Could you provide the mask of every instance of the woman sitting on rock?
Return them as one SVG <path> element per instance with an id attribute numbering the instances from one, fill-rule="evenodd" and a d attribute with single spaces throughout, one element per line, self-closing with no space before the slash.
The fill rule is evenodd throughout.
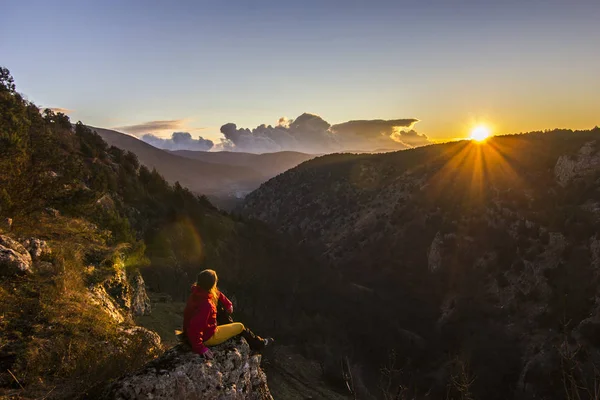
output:
<path id="1" fill-rule="evenodd" d="M 253 333 L 241 323 L 233 321 L 231 317 L 233 310 L 233 304 L 217 287 L 218 277 L 214 270 L 207 269 L 198 274 L 196 283 L 192 287 L 184 313 L 183 334 L 191 346 L 193 351 L 209 359 L 213 359 L 213 354 L 207 346 L 212 346 L 220 344 L 231 338 L 241 334 L 246 340 L 252 350 L 258 351 L 263 349 L 272 342 L 272 338 L 263 339 Z M 219 313 L 219 324 L 217 324 L 217 316 L 219 307 L 225 310 Z"/>

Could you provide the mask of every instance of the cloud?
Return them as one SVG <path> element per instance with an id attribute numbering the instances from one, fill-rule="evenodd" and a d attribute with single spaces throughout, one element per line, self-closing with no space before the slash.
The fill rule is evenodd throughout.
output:
<path id="1" fill-rule="evenodd" d="M 151 121 L 138 124 L 134 125 L 125 126 L 114 128 L 127 133 L 136 134 L 146 134 L 151 132 L 162 131 L 168 130 L 169 131 L 180 129 L 184 126 L 186 121 L 183 119 L 176 120 L 165 120 Z"/>
<path id="2" fill-rule="evenodd" d="M 145 142 L 155 147 L 168 150 L 185 150 L 208 151 L 213 148 L 214 144 L 212 141 L 199 136 L 198 139 L 193 139 L 190 133 L 186 132 L 172 132 L 171 138 L 167 139 L 158 137 L 152 134 L 145 134 L 140 137 Z"/>
<path id="3" fill-rule="evenodd" d="M 294 121 L 284 116 L 278 119 L 278 126 L 280 127 L 289 128 L 290 123 Z"/>
<path id="4" fill-rule="evenodd" d="M 419 134 L 411 128 L 419 121 L 415 119 L 371 120 L 350 121 L 332 126 L 318 115 L 306 113 L 293 120 L 283 117 L 278 120 L 278 124 L 274 127 L 270 125 L 261 125 L 254 129 L 237 128 L 236 124 L 232 123 L 225 124 L 221 128 L 221 132 L 225 137 L 217 147 L 225 150 L 261 153 L 288 150 L 298 151 L 316 154 L 346 151 L 374 151 L 386 149 L 402 149 L 419 146 L 430 143 L 426 135 Z"/>
<path id="5" fill-rule="evenodd" d="M 417 147 L 427 145 L 432 143 L 429 139 L 425 134 L 419 134 L 413 130 L 406 131 L 402 130 L 395 130 L 391 136 L 392 139 L 409 147 Z"/>

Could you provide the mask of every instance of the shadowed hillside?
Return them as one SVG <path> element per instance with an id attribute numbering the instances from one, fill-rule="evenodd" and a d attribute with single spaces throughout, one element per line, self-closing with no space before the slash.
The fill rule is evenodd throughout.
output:
<path id="1" fill-rule="evenodd" d="M 319 269 L 317 264 L 303 255 L 277 234 L 260 223 L 245 221 L 220 212 L 206 200 L 177 184 L 171 185 L 157 172 L 141 164 L 135 154 L 107 144 L 99 135 L 81 123 L 73 125 L 66 115 L 47 109 L 42 112 L 18 93 L 8 70 L 0 67 L 0 398 L 40 399 L 94 398 L 100 395 L 104 386 L 122 374 L 135 370 L 164 350 L 157 334 L 135 324 L 145 317 L 162 330 L 163 335 L 173 335 L 173 324 L 182 321 L 171 313 L 177 302 L 151 318 L 151 305 L 146 289 L 163 298 L 184 302 L 197 273 L 208 267 L 216 270 L 223 283 L 221 288 L 234 299 L 237 313 L 259 333 L 265 332 L 275 336 L 283 343 L 292 343 L 299 324 L 291 310 L 300 310 L 305 299 L 311 299 L 318 281 L 310 279 Z M 316 312 L 307 310 L 305 318 L 311 319 Z M 164 152 L 167 157 L 179 158 Z"/>
<path id="2" fill-rule="evenodd" d="M 315 157 L 314 155 L 290 151 L 284 151 L 272 153 L 256 154 L 251 153 L 233 152 L 221 151 L 223 152 L 207 152 L 183 150 L 173 151 L 174 154 L 185 157 L 213 163 L 247 167 L 260 172 L 267 178 L 273 177 L 287 170 Z"/>
<path id="3" fill-rule="evenodd" d="M 443 144 L 381 155 L 333 155 L 317 158 L 274 178 L 247 197 L 241 210 L 244 215 L 260 219 L 297 239 L 319 259 L 335 270 L 346 284 L 332 300 L 331 318 L 339 318 L 355 345 L 349 354 L 371 366 L 384 366 L 385 383 L 391 394 L 400 389 L 407 395 L 429 392 L 431 398 L 526 399 L 592 398 L 600 364 L 600 307 L 598 286 L 600 270 L 600 128 L 587 131 L 561 130 L 493 138 L 481 144 L 468 141 Z"/>
<path id="4" fill-rule="evenodd" d="M 173 153 L 156 148 L 132 136 L 111 130 L 92 127 L 108 144 L 135 153 L 141 163 L 151 169 L 155 168 L 160 173 L 171 183 L 179 182 L 183 186 L 195 193 L 213 196 L 231 196 L 238 192 L 246 192 L 258 186 L 265 178 L 260 171 L 250 168 L 242 168 L 234 164 L 216 163 L 191 157 L 181 157 Z"/>
<path id="5" fill-rule="evenodd" d="M 184 187 L 198 194 L 205 195 L 218 206 L 224 209 L 232 209 L 248 193 L 256 188 L 263 182 L 315 156 L 296 152 L 284 152 L 261 154 L 226 152 L 176 151 L 171 152 L 154 147 L 132 136 L 111 130 L 92 127 L 108 144 L 135 153 L 141 163 L 149 168 L 155 168 L 170 183 L 178 182 Z"/>

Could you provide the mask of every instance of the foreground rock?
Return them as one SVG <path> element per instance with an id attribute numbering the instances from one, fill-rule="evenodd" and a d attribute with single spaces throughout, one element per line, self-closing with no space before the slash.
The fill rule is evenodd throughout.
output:
<path id="1" fill-rule="evenodd" d="M 16 241 L 7 236 L 0 235 L 0 274 L 31 273 L 32 271 L 32 259 L 26 248 Z"/>
<path id="2" fill-rule="evenodd" d="M 265 374 L 260 367 L 261 355 L 251 355 L 249 347 L 245 340 L 239 339 L 230 341 L 212 348 L 215 355 L 215 360 L 205 360 L 200 356 L 187 350 L 182 346 L 176 346 L 135 374 L 119 379 L 107 392 L 104 398 L 117 400 L 150 399 L 156 400 L 165 399 L 220 399 L 241 399 L 272 400 Z"/>

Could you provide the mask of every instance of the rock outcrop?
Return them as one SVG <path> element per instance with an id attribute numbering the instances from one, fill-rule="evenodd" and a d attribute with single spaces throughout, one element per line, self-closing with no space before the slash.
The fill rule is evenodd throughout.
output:
<path id="1" fill-rule="evenodd" d="M 104 311 L 117 323 L 124 323 L 128 319 L 126 314 L 122 311 L 117 303 L 109 294 L 103 285 L 94 285 L 89 288 L 89 300 L 94 304 L 101 306 Z"/>
<path id="2" fill-rule="evenodd" d="M 139 271 L 134 274 L 131 284 L 133 291 L 131 302 L 131 310 L 134 316 L 138 316 L 149 315 L 151 312 L 151 303 L 146 291 L 145 283 L 142 276 Z"/>
<path id="3" fill-rule="evenodd" d="M 44 256 L 48 255 L 52 253 L 51 249 L 47 242 L 43 240 L 35 238 L 29 238 L 23 243 L 24 247 L 28 250 L 33 260 L 36 260 Z"/>
<path id="4" fill-rule="evenodd" d="M 261 355 L 252 355 L 245 339 L 238 339 L 229 341 L 212 349 L 215 356 L 214 360 L 207 360 L 180 345 L 170 350 L 135 374 L 121 378 L 110 387 L 105 394 L 105 399 L 126 400 L 140 400 L 151 399 L 155 400 L 200 399 L 245 399 L 268 400 L 272 399 L 267 383 L 266 376 L 260 367 Z"/>
<path id="5" fill-rule="evenodd" d="M 600 154 L 596 149 L 596 141 L 586 143 L 579 151 L 575 157 L 564 155 L 559 158 L 555 166 L 555 176 L 558 183 L 564 187 L 574 178 L 596 170 L 600 167 Z"/>
<path id="6" fill-rule="evenodd" d="M 30 254 L 24 246 L 7 236 L 0 235 L 0 274 L 31 273 L 32 271 L 32 259 Z"/>

